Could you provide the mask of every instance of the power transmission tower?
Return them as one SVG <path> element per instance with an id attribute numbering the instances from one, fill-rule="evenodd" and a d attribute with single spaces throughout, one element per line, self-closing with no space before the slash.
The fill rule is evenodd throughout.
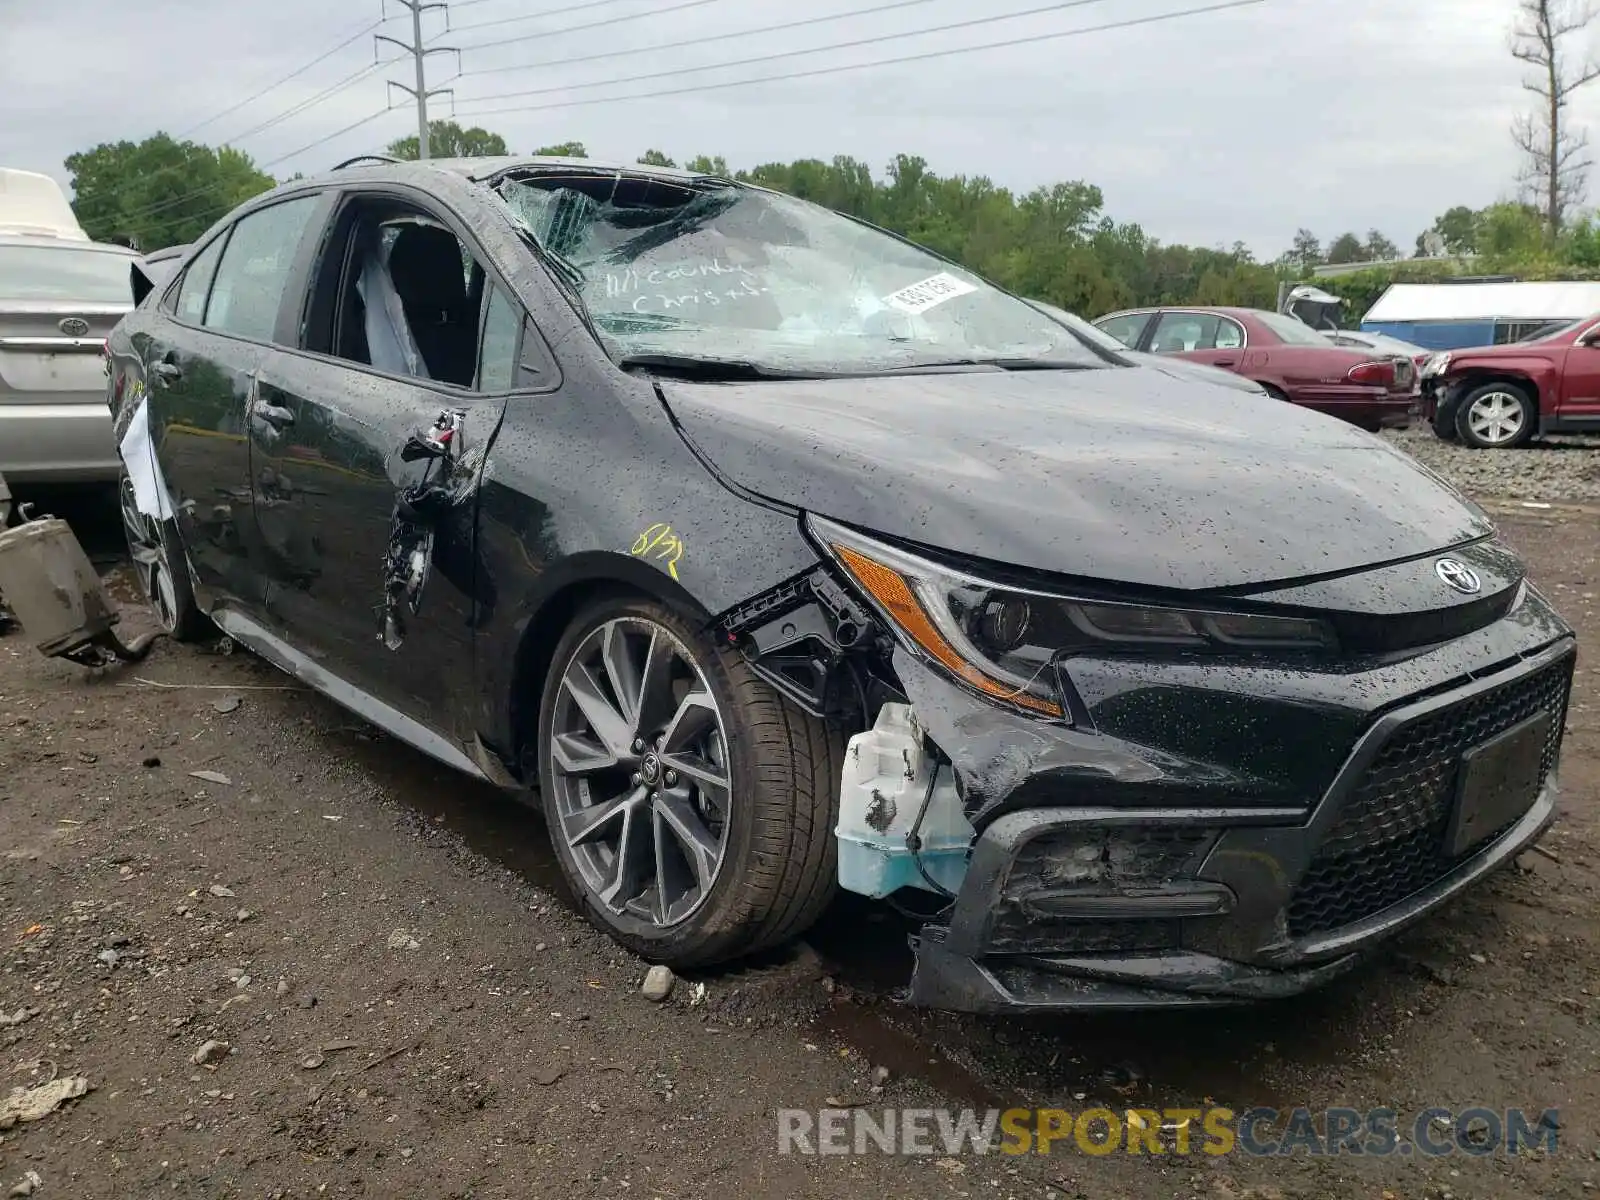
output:
<path id="1" fill-rule="evenodd" d="M 416 103 L 418 124 L 418 156 L 422 161 L 429 158 L 429 123 L 427 113 L 427 101 L 435 95 L 453 94 L 453 88 L 428 89 L 425 80 L 425 57 L 437 53 L 455 53 L 459 56 L 459 49 L 452 47 L 424 46 L 421 21 L 423 12 L 433 9 L 448 10 L 446 2 L 424 2 L 420 0 L 394 0 L 411 14 L 412 41 L 407 42 L 382 34 L 375 35 L 376 41 L 385 41 L 395 45 L 413 57 L 415 70 L 415 86 L 411 87 L 393 80 L 386 81 L 390 87 L 398 88 L 413 97 Z"/>

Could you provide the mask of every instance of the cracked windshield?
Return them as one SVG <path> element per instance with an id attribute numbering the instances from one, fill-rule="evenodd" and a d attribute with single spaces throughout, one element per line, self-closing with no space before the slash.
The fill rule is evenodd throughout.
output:
<path id="1" fill-rule="evenodd" d="M 619 359 L 731 364 L 779 372 L 826 373 L 988 363 L 1012 367 L 1087 368 L 1109 365 L 1054 320 L 965 272 L 909 244 L 818 207 L 781 195 L 728 186 L 674 187 L 658 180 L 590 179 L 505 183 L 500 194 L 541 245 L 577 270 L 588 311 Z"/>

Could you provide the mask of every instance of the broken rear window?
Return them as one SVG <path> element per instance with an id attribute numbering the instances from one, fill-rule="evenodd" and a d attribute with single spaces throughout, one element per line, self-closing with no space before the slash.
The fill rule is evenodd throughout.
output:
<path id="1" fill-rule="evenodd" d="M 501 182 L 499 194 L 540 245 L 576 269 L 587 310 L 618 358 L 655 356 L 749 363 L 779 371 L 872 371 L 940 362 L 998 359 L 1043 360 L 1093 368 L 1107 365 L 1059 325 L 1022 302 L 922 250 L 820 207 L 779 194 L 709 181 L 682 184 L 657 178 L 597 173 L 553 176 L 541 174 Z"/>

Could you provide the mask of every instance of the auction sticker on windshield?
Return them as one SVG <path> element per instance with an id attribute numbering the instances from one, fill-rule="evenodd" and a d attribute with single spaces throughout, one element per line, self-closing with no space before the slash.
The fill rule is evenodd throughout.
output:
<path id="1" fill-rule="evenodd" d="M 942 272 L 884 297 L 884 304 L 909 314 L 919 314 L 946 301 L 978 291 L 977 287 L 946 272 Z"/>

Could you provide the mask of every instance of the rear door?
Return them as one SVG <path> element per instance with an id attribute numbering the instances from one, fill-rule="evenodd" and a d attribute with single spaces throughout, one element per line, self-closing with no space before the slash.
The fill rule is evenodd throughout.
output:
<path id="1" fill-rule="evenodd" d="M 0 471 L 14 482 L 35 479 L 77 480 L 115 477 L 117 458 L 105 403 L 105 379 L 100 352 L 113 326 L 130 308 L 130 270 L 136 256 L 119 249 L 69 240 L 0 236 Z"/>
<path id="2" fill-rule="evenodd" d="M 1242 324 L 1222 314 L 1192 311 L 1164 311 L 1158 315 L 1150 336 L 1150 351 L 1160 354 L 1174 354 L 1223 369 L 1236 370 L 1241 366 L 1246 349 L 1246 335 Z"/>
<path id="3" fill-rule="evenodd" d="M 307 193 L 251 211 L 213 237 L 190 262 L 163 299 L 159 316 L 135 342 L 147 387 L 151 439 L 197 579 L 203 589 L 246 599 L 254 599 L 246 547 L 253 534 L 248 425 L 257 369 L 279 323 L 285 291 L 322 198 Z"/>
<path id="4" fill-rule="evenodd" d="M 476 561 L 476 486 L 517 376 L 524 312 L 490 262 L 451 214 L 420 200 L 357 191 L 345 196 L 312 274 L 299 346 L 274 351 L 261 368 L 251 450 L 260 538 L 257 568 L 271 593 L 266 612 L 277 634 L 364 692 L 437 730 L 472 677 L 471 636 L 480 578 Z"/>

